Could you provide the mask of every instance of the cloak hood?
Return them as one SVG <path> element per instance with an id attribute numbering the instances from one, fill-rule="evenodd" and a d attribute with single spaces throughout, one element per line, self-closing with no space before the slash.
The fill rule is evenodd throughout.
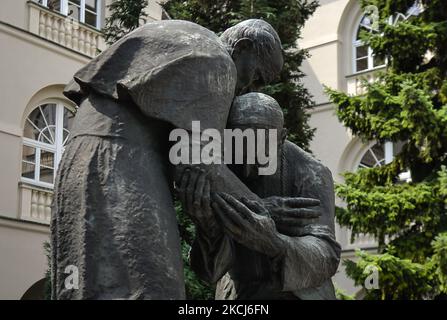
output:
<path id="1" fill-rule="evenodd" d="M 191 130 L 191 121 L 201 121 L 201 129 L 214 128 L 220 131 L 224 129 L 234 95 L 237 78 L 236 68 L 224 45 L 213 32 L 194 23 L 178 20 L 164 20 L 146 24 L 130 33 L 115 43 L 91 61 L 74 75 L 74 82 L 70 82 L 65 89 L 64 94 L 78 104 L 91 91 L 107 96 L 116 100 L 131 101 L 139 107 L 145 115 L 171 123 L 176 127 Z"/>

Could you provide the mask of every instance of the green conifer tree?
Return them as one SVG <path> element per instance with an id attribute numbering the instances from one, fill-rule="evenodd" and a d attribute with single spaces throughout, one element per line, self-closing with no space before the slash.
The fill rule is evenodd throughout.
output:
<path id="1" fill-rule="evenodd" d="M 105 21 L 105 25 L 102 31 L 107 44 L 112 44 L 131 31 L 137 28 L 144 23 L 144 18 L 148 16 L 144 9 L 148 6 L 148 0 L 114 0 L 108 7 L 110 14 Z"/>
<path id="2" fill-rule="evenodd" d="M 378 75 L 378 80 L 373 83 L 364 82 L 365 94 L 353 96 L 327 88 L 330 99 L 337 105 L 337 115 L 342 123 L 365 141 L 394 142 L 402 143 L 403 147 L 392 163 L 381 167 L 362 169 L 355 173 L 346 173 L 344 184 L 337 185 L 336 192 L 346 203 L 346 208 L 337 210 L 337 218 L 339 223 L 352 229 L 354 236 L 364 233 L 372 235 L 377 239 L 379 246 L 379 255 L 371 255 L 365 252 L 358 252 L 358 262 L 346 261 L 347 272 L 355 281 L 357 285 L 362 285 L 369 274 L 367 266 L 374 265 L 379 272 L 379 290 L 367 290 L 366 299 L 426 299 L 443 297 L 447 291 L 447 118 L 447 1 L 443 0 L 403 0 L 361 0 L 361 5 L 365 9 L 369 6 L 377 6 L 380 17 L 377 31 L 362 31 L 361 38 L 379 58 L 386 59 L 388 68 Z M 400 182 L 398 174 L 410 170 L 412 182 Z M 408 11 L 417 4 L 421 10 Z"/>

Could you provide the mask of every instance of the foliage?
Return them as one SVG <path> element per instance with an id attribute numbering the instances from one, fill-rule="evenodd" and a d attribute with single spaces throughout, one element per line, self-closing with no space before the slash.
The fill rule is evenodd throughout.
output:
<path id="1" fill-rule="evenodd" d="M 379 242 L 379 255 L 372 255 L 359 251 L 357 262 L 346 261 L 347 273 L 361 286 L 366 276 L 365 269 L 369 264 L 379 268 L 380 280 L 380 289 L 367 292 L 366 299 L 421 299 L 434 298 L 446 293 L 447 209 L 447 2 L 443 0 L 423 1 L 424 12 L 405 19 L 396 19 L 399 13 L 405 13 L 414 4 L 415 0 L 361 0 L 362 7 L 374 5 L 379 9 L 380 19 L 378 32 L 361 32 L 361 38 L 381 58 L 386 58 L 388 65 L 385 71 L 378 74 L 378 80 L 372 84 L 364 80 L 365 94 L 353 96 L 327 88 L 330 98 L 337 106 L 337 114 L 342 123 L 356 135 L 366 141 L 375 140 L 381 142 L 389 141 L 403 143 L 403 147 L 392 163 L 382 167 L 362 169 L 355 173 L 346 173 L 344 183 L 336 186 L 337 193 L 346 203 L 346 208 L 337 208 L 337 218 L 339 223 L 352 229 L 354 237 L 362 233 L 373 235 Z M 407 170 L 411 172 L 412 181 L 406 184 L 399 181 L 399 174 Z"/>
<path id="2" fill-rule="evenodd" d="M 335 288 L 336 296 L 337 300 L 355 300 L 354 296 L 351 296 L 347 294 L 342 290 L 336 287 Z"/>
<path id="3" fill-rule="evenodd" d="M 110 10 L 110 14 L 105 21 L 105 26 L 102 31 L 107 44 L 112 44 L 134 29 L 138 28 L 143 21 L 147 14 L 144 9 L 148 6 L 148 0 L 114 0 L 111 4 L 106 7 Z"/>
<path id="4" fill-rule="evenodd" d="M 370 273 L 364 271 L 367 270 L 372 266 L 377 267 L 379 274 L 379 290 L 369 290 L 366 299 L 421 299 L 431 292 L 432 288 L 430 284 L 430 270 L 421 264 L 415 263 L 408 259 L 401 259 L 390 254 L 386 253 L 378 255 L 371 255 L 358 250 L 357 254 L 359 261 L 355 262 L 348 260 L 344 261 L 347 273 L 355 280 L 355 284 L 359 286 L 364 284 L 364 282 Z"/>
<path id="5" fill-rule="evenodd" d="M 285 64 L 282 72 L 278 79 L 272 84 L 263 88 L 263 92 L 272 96 L 279 102 L 285 112 L 285 124 L 289 132 L 288 138 L 307 151 L 315 130 L 309 127 L 307 111 L 314 106 L 309 93 L 301 81 L 304 75 L 300 70 L 301 64 L 307 56 L 307 51 L 298 49 L 297 44 L 303 24 L 311 15 L 318 5 L 317 1 L 299 0 L 190 0 L 170 0 L 163 6 L 172 18 L 193 21 L 219 34 L 239 22 L 251 18 L 259 18 L 268 21 L 277 31 L 283 43 L 285 59 Z"/>
<path id="6" fill-rule="evenodd" d="M 436 277 L 436 282 L 438 286 L 438 291 L 444 294 L 447 294 L 447 233 L 443 233 L 436 237 L 432 245 L 434 252 L 431 262 L 435 277 Z"/>
<path id="7" fill-rule="evenodd" d="M 194 300 L 209 300 L 214 298 L 214 288 L 201 280 L 197 276 L 192 270 L 189 263 L 189 255 L 192 244 L 195 237 L 195 226 L 188 216 L 183 212 L 181 204 L 177 201 L 175 207 L 179 224 L 179 228 L 181 240 L 182 255 L 184 266 L 184 272 L 186 287 L 186 298 Z"/>
<path id="8" fill-rule="evenodd" d="M 432 299 L 442 294 L 447 294 L 447 233 L 442 233 L 436 237 L 431 244 L 434 254 L 423 263 L 418 263 L 408 259 L 403 259 L 387 252 L 379 255 L 371 255 L 358 250 L 356 254 L 359 259 L 356 263 L 350 260 L 344 261 L 346 271 L 355 281 L 355 285 L 362 285 L 370 274 L 364 270 L 370 269 L 372 265 L 377 268 L 380 274 L 378 290 L 373 290 L 368 292 L 366 299 L 374 300 L 397 299 Z"/>

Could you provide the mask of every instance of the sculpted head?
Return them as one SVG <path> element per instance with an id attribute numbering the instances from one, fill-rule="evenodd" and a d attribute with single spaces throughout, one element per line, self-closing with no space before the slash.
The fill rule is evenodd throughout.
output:
<path id="1" fill-rule="evenodd" d="M 255 131 L 256 137 L 261 133 L 260 128 L 265 132 L 265 146 L 262 148 L 266 151 L 266 156 L 272 156 L 271 151 L 275 150 L 278 155 L 279 151 L 286 138 L 287 130 L 283 127 L 284 123 L 284 117 L 281 108 L 275 99 L 263 93 L 250 93 L 236 97 L 231 108 L 227 124 L 227 128 L 232 129 L 240 129 L 243 131 L 247 129 L 251 129 Z M 259 163 L 249 164 L 245 160 L 242 166 L 232 167 L 238 176 L 248 179 L 255 179 L 258 175 Z M 274 145 L 270 139 L 269 130 L 276 129 L 276 138 Z M 257 153 L 260 146 L 256 140 L 255 152 Z M 244 156 L 248 150 L 243 150 Z M 248 147 L 244 144 L 244 148 Z M 276 149 L 272 149 L 275 145 Z"/>
<path id="2" fill-rule="evenodd" d="M 242 22 L 228 29 L 222 34 L 220 38 L 227 47 L 228 51 L 232 57 L 237 69 L 238 77 L 236 92 L 237 95 L 256 90 L 256 89 L 273 81 L 279 74 L 283 65 L 282 47 L 280 39 L 277 33 L 269 23 L 259 19 L 251 19 Z"/>

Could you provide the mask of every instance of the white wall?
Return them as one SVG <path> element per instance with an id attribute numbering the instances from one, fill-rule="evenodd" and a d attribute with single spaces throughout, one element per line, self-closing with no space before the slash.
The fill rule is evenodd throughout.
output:
<path id="1" fill-rule="evenodd" d="M 324 91 L 324 86 L 339 90 L 347 91 L 347 76 L 352 75 L 352 46 L 353 36 L 361 11 L 357 0 L 320 0 L 320 6 L 306 24 L 302 34 L 303 39 L 299 40 L 299 46 L 309 51 L 311 57 L 304 62 L 302 70 L 306 75 L 304 81 L 306 86 L 314 97 L 317 107 L 311 112 L 310 125 L 317 129 L 316 133 L 310 147 L 316 157 L 329 167 L 336 182 L 343 182 L 342 173 L 355 169 L 365 149 L 364 145 L 347 130 L 339 121 L 335 114 L 335 106 L 330 103 L 328 98 Z M 337 239 L 345 249 L 342 255 L 342 259 L 355 259 L 347 230 L 337 226 L 336 231 Z M 355 288 L 352 280 L 348 279 L 344 271 L 344 267 L 341 264 L 334 280 L 337 286 L 350 294 L 358 292 L 359 288 Z M 338 206 L 343 204 L 337 199 Z"/>
<path id="2" fill-rule="evenodd" d="M 19 183 L 21 174 L 22 134 L 26 116 L 45 99 L 54 98 L 70 103 L 62 94 L 63 88 L 77 70 L 90 61 L 88 57 L 29 33 L 29 6 L 26 0 L 2 0 L 0 14 L 0 206 L 0 299 L 20 299 L 29 287 L 42 278 L 47 268 L 47 263 L 42 244 L 48 240 L 48 226 L 17 220 L 19 216 Z M 149 14 L 154 20 L 161 16 L 161 11 L 155 0 L 150 0 Z"/>
<path id="3" fill-rule="evenodd" d="M 49 235 L 48 227 L 30 223 L 20 222 L 0 218 L 0 299 L 20 299 L 29 287 L 39 280 L 44 278 L 48 265 L 46 257 L 44 253 L 44 242 L 49 240 Z"/>

